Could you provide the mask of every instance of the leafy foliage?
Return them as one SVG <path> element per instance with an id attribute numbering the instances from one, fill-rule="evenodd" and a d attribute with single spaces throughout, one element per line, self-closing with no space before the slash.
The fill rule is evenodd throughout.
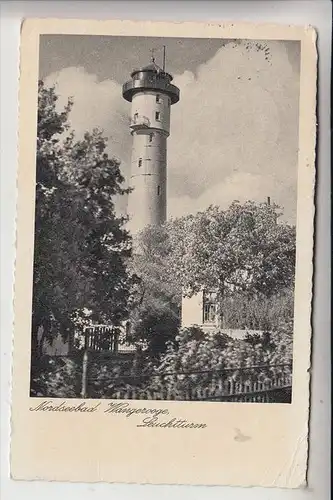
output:
<path id="1" fill-rule="evenodd" d="M 172 340 L 177 335 L 180 323 L 181 288 L 170 272 L 169 267 L 170 247 L 169 249 L 168 235 L 164 227 L 147 227 L 136 237 L 135 251 L 131 263 L 131 271 L 137 279 L 132 289 L 132 298 L 130 320 L 131 328 L 129 338 L 135 342 L 147 342 L 149 352 L 154 356 L 164 351 L 167 342 Z"/>
<path id="2" fill-rule="evenodd" d="M 73 338 L 74 318 L 84 307 L 92 311 L 92 318 L 118 325 L 126 317 L 128 300 L 131 284 L 125 263 L 131 252 L 131 240 L 124 228 L 125 219 L 116 215 L 114 207 L 114 197 L 128 192 L 121 187 L 124 180 L 121 174 L 119 162 L 106 154 L 106 140 L 98 130 L 85 134 L 84 139 L 77 142 L 69 126 L 69 118 L 72 102 L 61 113 L 57 109 L 57 96 L 54 88 L 46 88 L 40 81 L 39 88 L 37 133 L 35 237 L 33 306 L 33 355 L 37 354 L 37 330 L 41 325 L 44 331 L 43 339 L 52 342 L 52 331 L 59 330 L 66 340 Z M 58 328 L 50 328 L 51 323 L 56 323 Z"/>
<path id="3" fill-rule="evenodd" d="M 132 262 L 132 271 L 139 278 L 133 290 L 133 307 L 131 315 L 132 339 L 147 340 L 153 351 L 163 352 L 167 341 L 175 337 L 178 330 L 182 292 L 189 296 L 203 289 L 216 290 L 222 328 L 274 330 L 280 317 L 286 319 L 293 316 L 293 292 L 295 257 L 295 228 L 286 224 L 276 224 L 281 211 L 278 206 L 251 202 L 242 205 L 235 202 L 225 211 L 217 207 L 210 207 L 203 212 L 168 221 L 164 226 L 157 228 L 146 228 L 139 236 L 136 243 L 136 253 Z"/>
<path id="4" fill-rule="evenodd" d="M 186 395 L 192 390 L 204 392 L 220 379 L 227 382 L 249 386 L 254 383 L 271 381 L 284 373 L 291 373 L 292 367 L 292 335 L 291 324 L 281 322 L 279 329 L 272 337 L 267 336 L 242 340 L 235 340 L 222 333 L 210 335 L 204 332 L 198 327 L 192 327 L 181 330 L 174 342 L 169 342 L 166 351 L 158 358 L 152 359 L 148 352 L 136 353 L 134 362 L 124 361 L 113 359 L 109 362 L 92 362 L 89 375 L 90 385 L 90 397 L 107 398 L 115 398 L 117 393 L 130 394 L 134 390 L 138 397 L 143 397 L 150 392 L 161 395 L 168 394 L 175 399 L 186 399 Z"/>
<path id="5" fill-rule="evenodd" d="M 144 385 L 144 390 L 167 391 L 182 399 L 189 390 L 200 388 L 204 390 L 220 377 L 226 381 L 230 380 L 236 383 L 241 383 L 249 386 L 254 382 L 267 382 L 287 371 L 291 374 L 292 356 L 292 332 L 289 325 L 282 325 L 272 340 L 264 337 L 252 344 L 245 341 L 228 338 L 224 335 L 210 335 L 204 334 L 200 339 L 198 329 L 184 329 L 177 338 L 177 346 L 169 344 L 167 351 L 161 359 L 159 364 L 154 367 L 154 373 L 162 376 L 151 378 L 148 385 Z"/>
<path id="6" fill-rule="evenodd" d="M 168 223 L 170 230 L 170 242 L 172 250 L 171 269 L 189 295 L 200 291 L 203 287 L 223 291 L 223 296 L 238 291 L 253 295 L 260 294 L 267 297 L 277 294 L 283 289 L 293 286 L 295 261 L 295 228 L 286 224 L 277 224 L 277 219 L 280 213 L 279 206 L 248 201 L 244 205 L 234 201 L 226 211 L 212 205 L 207 210 Z"/>
<path id="7" fill-rule="evenodd" d="M 81 388 L 81 383 L 82 371 L 81 366 L 82 360 L 77 358 L 40 356 L 39 358 L 32 360 L 31 375 L 31 384 L 30 395 L 33 397 L 57 397 L 68 398 L 79 397 Z"/>
<path id="8" fill-rule="evenodd" d="M 293 308 L 294 304 L 293 295 L 293 290 L 289 288 L 284 290 L 273 296 L 267 297 L 261 294 L 247 296 L 245 293 L 236 293 L 232 296 L 225 297 L 222 301 L 222 305 L 224 324 L 225 328 L 229 328 L 249 330 L 258 330 L 271 332 L 276 330 L 282 321 L 289 321 L 293 316 Z"/>
<path id="9" fill-rule="evenodd" d="M 95 398 L 113 398 L 118 391 L 127 391 L 148 384 L 151 376 L 152 366 L 150 356 L 138 349 L 134 356 L 124 356 L 124 358 L 113 356 L 107 360 L 92 360 L 90 364 L 89 373 L 89 396 Z"/>

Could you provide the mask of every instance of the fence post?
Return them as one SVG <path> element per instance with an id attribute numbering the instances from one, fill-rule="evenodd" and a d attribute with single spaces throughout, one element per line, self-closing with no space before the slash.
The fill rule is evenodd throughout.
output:
<path id="1" fill-rule="evenodd" d="M 88 362 L 88 352 L 87 348 L 84 352 L 83 356 L 82 369 L 82 384 L 81 397 L 85 399 L 86 397 L 87 399 L 87 382 Z"/>

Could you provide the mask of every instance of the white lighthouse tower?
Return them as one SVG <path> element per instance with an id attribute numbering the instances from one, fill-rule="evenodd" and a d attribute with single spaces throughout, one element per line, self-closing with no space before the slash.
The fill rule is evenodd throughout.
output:
<path id="1" fill-rule="evenodd" d="M 166 221 L 167 201 L 167 139 L 170 134 L 170 117 L 171 105 L 179 101 L 179 89 L 171 83 L 174 78 L 165 71 L 165 50 L 162 69 L 157 65 L 153 56 L 150 64 L 131 73 L 131 79 L 123 85 L 123 98 L 132 103 L 130 128 L 133 139 L 131 162 L 130 186 L 133 190 L 130 194 L 128 203 L 129 229 L 134 235 L 148 225 L 159 225 Z"/>

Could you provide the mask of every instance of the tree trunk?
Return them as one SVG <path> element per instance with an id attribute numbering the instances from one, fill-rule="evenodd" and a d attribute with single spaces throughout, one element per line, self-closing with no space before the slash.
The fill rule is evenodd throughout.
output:
<path id="1" fill-rule="evenodd" d="M 37 317 L 33 315 L 32 317 L 32 321 L 31 344 L 31 358 L 34 359 L 38 359 L 41 355 L 42 353 L 41 348 L 43 343 L 46 336 L 46 326 L 44 323 L 43 318 L 37 318 Z M 40 340 L 39 342 L 38 336 L 40 327 L 41 328 L 43 328 L 43 329 L 42 335 Z"/>
<path id="2" fill-rule="evenodd" d="M 42 325 L 41 324 L 41 328 L 43 328 L 41 337 L 39 342 L 38 349 L 38 357 L 41 357 L 43 354 L 43 347 L 46 336 L 46 328 Z"/>

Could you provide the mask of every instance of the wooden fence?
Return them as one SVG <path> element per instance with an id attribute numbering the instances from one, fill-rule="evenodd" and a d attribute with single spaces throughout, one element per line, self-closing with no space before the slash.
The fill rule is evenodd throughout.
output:
<path id="1" fill-rule="evenodd" d="M 267 365 L 242 368 L 235 368 L 218 371 L 204 371 L 155 374 L 135 377 L 131 376 L 123 377 L 114 380 L 115 391 L 107 397 L 113 399 L 148 400 L 210 401 L 231 402 L 291 403 L 292 387 L 292 367 L 288 365 Z M 196 376 L 207 376 L 202 380 L 195 381 Z M 140 384 L 140 379 L 146 379 L 144 384 Z M 125 387 L 120 389 L 115 388 L 121 386 Z"/>
<path id="2" fill-rule="evenodd" d="M 126 342 L 126 333 L 121 328 L 117 328 L 107 325 L 95 325 L 90 327 L 85 327 L 83 331 L 84 349 L 96 352 L 103 352 L 104 354 L 122 352 L 135 352 L 135 346 Z"/>
<path id="3" fill-rule="evenodd" d="M 273 383 L 251 383 L 248 385 L 237 383 L 233 385 L 228 382 L 220 385 L 219 387 L 191 388 L 187 390 L 177 392 L 171 389 L 158 390 L 129 388 L 118 391 L 112 396 L 112 399 L 161 400 L 201 401 L 250 402 L 258 402 L 262 403 L 273 402 L 291 402 L 291 380 L 280 381 L 276 385 Z"/>

